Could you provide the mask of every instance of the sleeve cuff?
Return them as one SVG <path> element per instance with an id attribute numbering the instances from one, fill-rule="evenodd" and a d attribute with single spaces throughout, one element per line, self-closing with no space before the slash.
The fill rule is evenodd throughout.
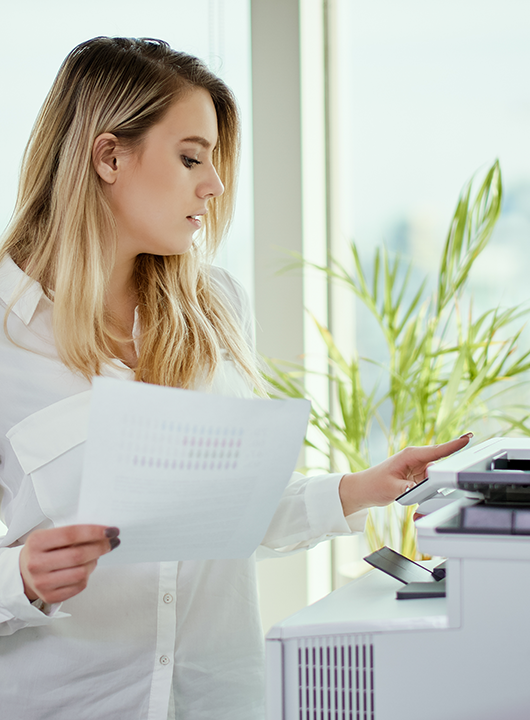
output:
<path id="1" fill-rule="evenodd" d="M 349 527 L 351 532 L 364 532 L 367 518 L 369 511 L 368 509 L 364 509 L 345 517 L 345 519 Z"/>
<path id="2" fill-rule="evenodd" d="M 343 511 L 339 493 L 339 485 L 344 473 L 334 473 L 309 478 L 306 490 L 305 497 L 308 518 L 314 537 L 332 536 L 363 531 L 368 511 L 363 510 L 345 517 Z"/>
<path id="3" fill-rule="evenodd" d="M 58 609 L 61 605 L 61 603 L 49 604 L 45 602 L 39 598 L 35 600 L 30 602 L 30 604 L 46 615 L 50 617 L 55 616 Z"/>

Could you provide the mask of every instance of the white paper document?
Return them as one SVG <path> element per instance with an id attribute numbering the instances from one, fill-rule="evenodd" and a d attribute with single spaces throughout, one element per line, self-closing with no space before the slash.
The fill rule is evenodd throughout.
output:
<path id="1" fill-rule="evenodd" d="M 121 546 L 99 559 L 99 564 L 249 557 L 261 542 L 295 466 L 306 431 L 310 405 L 307 400 L 271 400 L 234 398 L 107 378 L 95 378 L 93 385 L 88 434 L 77 521 L 120 527 Z"/>

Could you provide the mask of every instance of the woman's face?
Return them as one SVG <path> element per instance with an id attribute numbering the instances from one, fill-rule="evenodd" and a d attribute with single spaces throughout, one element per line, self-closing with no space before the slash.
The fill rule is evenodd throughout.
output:
<path id="1" fill-rule="evenodd" d="M 224 188 L 212 162 L 212 153 L 218 139 L 218 131 L 216 111 L 209 92 L 201 88 L 194 88 L 173 104 L 161 120 L 148 131 L 139 149 L 133 152 L 115 152 L 113 160 L 113 182 L 103 182 L 117 224 L 118 236 L 118 254 L 124 258 L 132 258 L 141 253 L 168 255 L 185 253 L 191 247 L 193 235 L 200 228 L 209 200 L 222 194 Z"/>

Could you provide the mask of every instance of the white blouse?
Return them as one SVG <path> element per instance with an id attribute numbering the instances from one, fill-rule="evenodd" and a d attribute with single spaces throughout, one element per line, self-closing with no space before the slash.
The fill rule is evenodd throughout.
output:
<path id="1" fill-rule="evenodd" d="M 25 597 L 19 570 L 19 551 L 32 530 L 75 522 L 86 426 L 86 396 L 91 384 L 60 363 L 54 344 L 51 321 L 53 302 L 9 258 L 0 265 L 0 326 L 11 299 L 21 286 L 25 286 L 6 322 L 10 339 L 0 331 L 0 517 L 9 530 L 0 541 L 0 716 L 30 720 L 151 720 L 262 720 L 264 716 L 264 678 L 263 643 L 255 576 L 255 556 L 249 559 L 150 563 L 96 568 L 86 590 L 60 605 L 39 609 Z M 294 473 L 256 556 L 269 557 L 311 547 L 323 539 L 363 529 L 365 512 L 344 518 L 338 493 L 339 473 L 309 478 Z M 215 267 L 211 273 L 251 343 L 252 319 L 246 294 L 228 273 Z M 213 385 L 199 389 L 225 395 L 251 397 L 251 390 L 233 362 L 226 355 L 215 375 Z M 131 380 L 134 373 L 117 359 L 106 366 L 104 375 Z"/>

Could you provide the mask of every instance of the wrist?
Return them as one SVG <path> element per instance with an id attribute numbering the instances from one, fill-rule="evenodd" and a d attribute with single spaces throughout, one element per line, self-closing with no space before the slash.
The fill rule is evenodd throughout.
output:
<path id="1" fill-rule="evenodd" d="M 38 594 L 34 592 L 30 585 L 26 581 L 24 574 L 25 560 L 23 556 L 24 547 L 19 558 L 19 570 L 23 586 L 24 593 L 30 602 L 33 602 L 39 598 Z"/>
<path id="2" fill-rule="evenodd" d="M 345 474 L 342 478 L 339 485 L 339 494 L 345 518 L 346 517 L 356 512 L 369 508 L 372 504 L 367 496 L 366 489 L 366 470 L 353 473 Z"/>
<path id="3" fill-rule="evenodd" d="M 31 605 L 42 612 L 44 612 L 47 606 L 47 605 L 44 601 L 39 598 L 35 599 L 35 600 L 31 601 Z"/>
<path id="4" fill-rule="evenodd" d="M 24 592 L 26 596 L 30 602 L 33 602 L 39 599 L 39 596 L 28 586 L 24 580 L 24 578 L 22 577 Z"/>

